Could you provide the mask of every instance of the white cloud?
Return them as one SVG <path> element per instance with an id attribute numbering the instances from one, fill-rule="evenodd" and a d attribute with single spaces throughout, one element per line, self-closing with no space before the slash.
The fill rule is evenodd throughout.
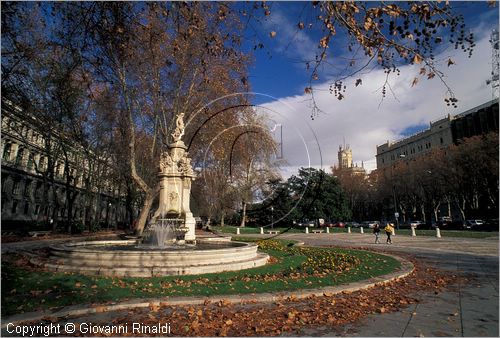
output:
<path id="1" fill-rule="evenodd" d="M 326 169 L 332 165 L 336 165 L 338 147 L 345 141 L 352 149 L 354 162 L 360 163 L 364 160 L 365 168 L 370 170 L 375 169 L 376 146 L 392 140 L 401 138 L 403 131 L 409 127 L 425 124 L 450 114 L 454 115 L 483 103 L 491 99 L 491 90 L 484 81 L 491 75 L 491 48 L 487 37 L 483 37 L 476 45 L 473 57 L 469 59 L 466 54 L 458 51 L 444 52 L 437 59 L 446 60 L 451 57 L 457 64 L 450 67 L 443 66 L 445 81 L 451 87 L 459 101 L 459 109 L 448 108 L 443 100 L 446 95 L 446 87 L 436 78 L 429 81 L 422 78 L 417 86 L 411 87 L 412 79 L 418 74 L 419 66 L 401 66 L 401 75 L 392 77 L 389 81 L 396 98 L 388 90 L 387 97 L 381 102 L 382 96 L 380 89 L 386 77 L 382 70 L 375 70 L 363 76 L 363 85 L 354 88 L 354 79 L 346 81 L 347 89 L 345 99 L 339 101 L 328 92 L 329 83 L 320 84 L 315 89 L 316 104 L 325 113 L 310 121 L 310 105 L 309 96 L 301 95 L 283 98 L 263 105 L 279 113 L 279 119 L 283 126 L 283 135 L 284 155 L 291 168 L 309 165 L 309 159 L 312 166 L 317 167 L 321 165 Z"/>

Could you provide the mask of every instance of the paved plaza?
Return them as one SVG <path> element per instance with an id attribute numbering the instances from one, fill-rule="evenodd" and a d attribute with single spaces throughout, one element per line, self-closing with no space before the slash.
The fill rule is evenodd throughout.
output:
<path id="1" fill-rule="evenodd" d="M 432 266 L 465 276 L 472 274 L 476 277 L 470 285 L 456 285 L 437 295 L 431 294 L 420 294 L 420 302 L 399 312 L 373 315 L 366 317 L 360 321 L 334 331 L 329 328 L 311 328 L 297 334 L 307 336 L 402 336 L 485 336 L 498 337 L 499 308 L 498 289 L 499 282 L 498 237 L 482 239 L 475 239 L 417 236 L 394 236 L 392 245 L 384 244 L 374 244 L 373 234 L 342 233 L 344 234 L 284 234 L 283 238 L 301 240 L 307 245 L 326 246 L 361 247 L 389 252 L 411 254 L 421 261 Z"/>

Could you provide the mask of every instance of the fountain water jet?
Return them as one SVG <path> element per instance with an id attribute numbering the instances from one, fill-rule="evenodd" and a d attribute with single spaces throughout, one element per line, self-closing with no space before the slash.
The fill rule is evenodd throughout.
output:
<path id="1" fill-rule="evenodd" d="M 163 218 L 159 218 L 156 222 L 151 224 L 148 228 L 146 232 L 142 243 L 143 247 L 150 246 L 162 249 L 172 245 L 185 245 L 185 235 L 189 228 L 183 226 L 184 220 L 175 218 L 176 219 Z"/>

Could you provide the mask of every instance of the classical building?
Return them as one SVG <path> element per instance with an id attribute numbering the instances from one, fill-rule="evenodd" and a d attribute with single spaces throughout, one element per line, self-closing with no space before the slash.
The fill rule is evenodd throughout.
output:
<path id="1" fill-rule="evenodd" d="M 397 161 L 402 159 L 407 160 L 413 159 L 436 148 L 440 148 L 447 147 L 460 141 L 461 139 L 484 134 L 494 131 L 498 132 L 499 128 L 498 98 L 454 116 L 449 115 L 436 121 L 430 122 L 429 128 L 416 134 L 394 142 L 388 141 L 381 145 L 377 146 L 377 153 L 376 157 L 377 165 L 377 169 L 382 169 L 390 166 Z"/>
<path id="2" fill-rule="evenodd" d="M 62 134 L 54 130 L 51 142 L 46 138 L 47 130 L 53 127 L 41 124 L 36 118 L 26 113 L 6 99 L 2 99 L 1 113 L 1 217 L 3 229 L 17 229 L 28 224 L 48 224 L 69 218 L 75 221 L 97 224 L 112 227 L 126 221 L 126 214 L 123 201 L 123 192 L 106 175 L 108 166 L 106 161 L 93 156 L 91 152 L 81 149 Z M 101 173 L 99 181 L 93 180 L 91 184 L 89 180 L 98 166 Z M 49 167 L 53 168 L 52 173 L 47 172 Z M 71 198 L 71 206 L 67 199 Z"/>

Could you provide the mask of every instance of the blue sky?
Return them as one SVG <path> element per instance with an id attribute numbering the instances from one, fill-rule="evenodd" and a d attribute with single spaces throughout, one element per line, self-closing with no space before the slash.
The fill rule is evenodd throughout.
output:
<path id="1" fill-rule="evenodd" d="M 355 89 L 354 79 L 346 80 L 348 87 L 345 100 L 339 101 L 327 91 L 335 72 L 342 70 L 343 58 L 347 51 L 336 47 L 345 45 L 340 34 L 329 51 L 334 57 L 329 59 L 333 67 L 320 71 L 319 80 L 315 82 L 316 101 L 323 113 L 311 121 L 310 97 L 304 94 L 304 88 L 308 86 L 310 75 L 303 61 L 313 57 L 320 35 L 313 30 L 296 30 L 298 21 L 308 22 L 313 15 L 308 2 L 268 2 L 272 14 L 248 29 L 248 46 L 253 44 L 253 37 L 258 35 L 265 47 L 256 51 L 254 65 L 250 70 L 249 77 L 253 91 L 265 94 L 255 96 L 255 102 L 275 112 L 272 121 L 283 124 L 283 136 L 284 154 L 289 166 L 284 172 L 293 173 L 297 167 L 310 165 L 326 169 L 337 163 L 337 149 L 344 142 L 352 147 L 354 161 L 359 164 L 364 163 L 368 170 L 375 169 L 376 146 L 428 128 L 429 122 L 450 114 L 455 115 L 492 99 L 491 88 L 484 83 L 491 73 L 491 49 L 488 41 L 492 28 L 498 28 L 498 8 L 490 8 L 486 2 L 452 2 L 452 6 L 465 17 L 466 26 L 474 33 L 476 45 L 472 58 L 468 58 L 466 53 L 458 52 L 450 45 L 436 52 L 438 60 L 453 59 L 457 64 L 448 68 L 445 63 L 441 68 L 445 75 L 445 81 L 453 90 L 460 101 L 457 109 L 447 107 L 443 100 L 447 90 L 438 79 L 420 81 L 418 85 L 411 87 L 412 79 L 418 76 L 419 66 L 401 66 L 401 76 L 389 80 L 392 90 L 383 101 L 380 89 L 385 79 L 384 73 L 376 68 L 362 75 L 363 84 Z M 277 32 L 273 39 L 269 35 L 271 31 Z"/>

